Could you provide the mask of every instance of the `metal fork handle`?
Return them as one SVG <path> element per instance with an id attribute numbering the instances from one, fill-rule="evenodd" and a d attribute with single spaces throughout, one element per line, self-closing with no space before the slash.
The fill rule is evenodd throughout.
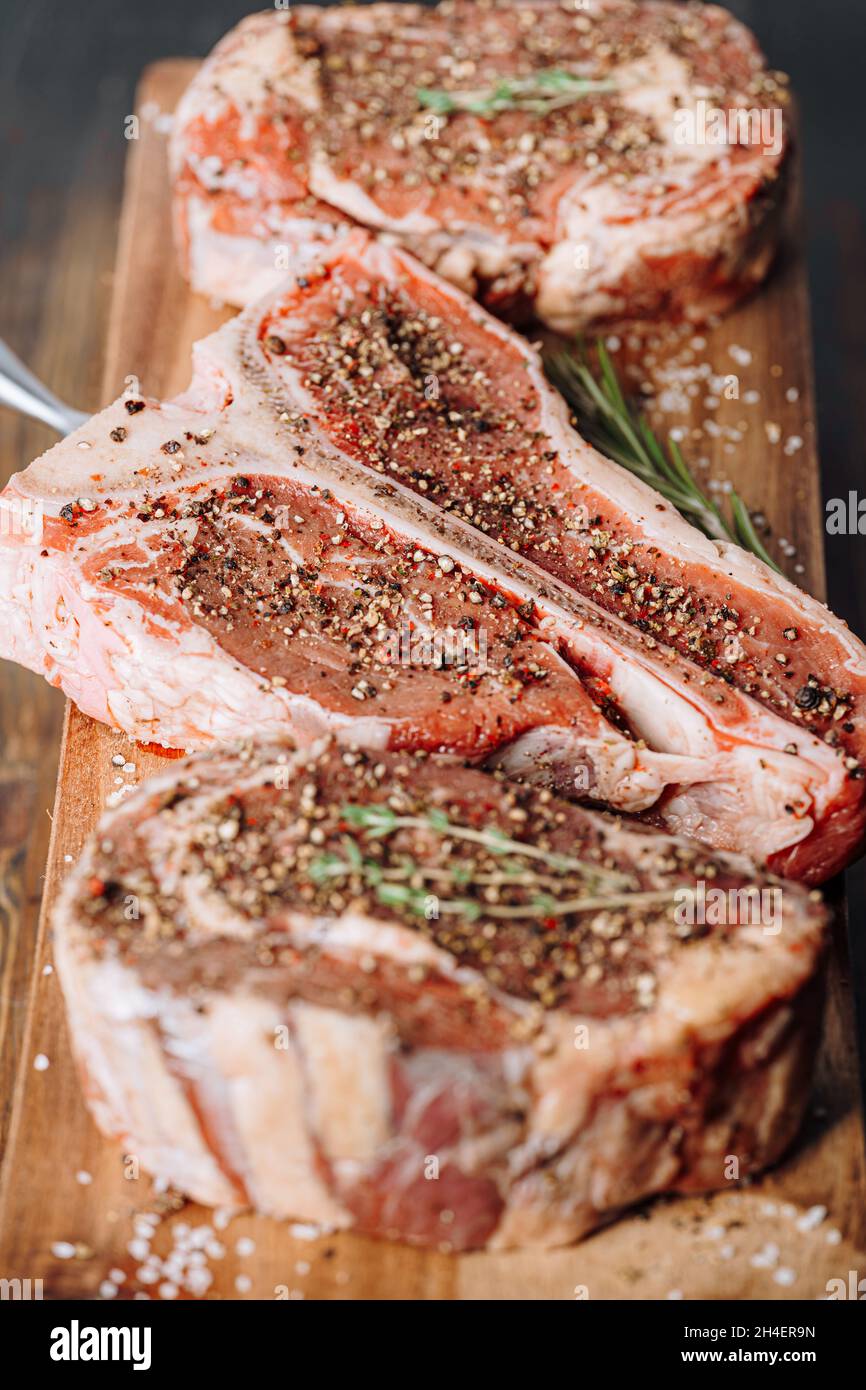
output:
<path id="1" fill-rule="evenodd" d="M 0 405 L 5 405 L 31 418 L 41 421 L 62 435 L 71 433 L 87 420 L 89 416 L 72 408 L 57 397 L 26 367 L 6 343 L 0 340 Z"/>

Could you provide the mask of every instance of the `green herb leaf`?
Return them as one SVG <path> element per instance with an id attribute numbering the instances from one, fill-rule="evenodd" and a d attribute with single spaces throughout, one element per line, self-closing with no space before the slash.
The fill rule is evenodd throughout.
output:
<path id="1" fill-rule="evenodd" d="M 372 837 L 378 837 L 391 833 L 397 824 L 397 817 L 390 807 L 380 804 L 366 806 L 350 804 L 342 808 L 341 815 L 348 823 L 364 829 Z"/>
<path id="2" fill-rule="evenodd" d="M 538 114 L 545 114 L 591 95 L 616 91 L 618 85 L 611 79 L 593 80 L 559 69 L 543 69 L 524 78 L 502 78 L 489 88 L 458 91 L 418 88 L 416 94 L 420 106 L 443 116 L 462 111 L 480 115 L 493 115 L 505 110 L 525 110 Z"/>
<path id="3" fill-rule="evenodd" d="M 308 871 L 310 879 L 315 883 L 322 884 L 335 877 L 345 877 L 348 867 L 345 861 L 337 855 L 328 853 L 321 856 L 311 863 Z"/>

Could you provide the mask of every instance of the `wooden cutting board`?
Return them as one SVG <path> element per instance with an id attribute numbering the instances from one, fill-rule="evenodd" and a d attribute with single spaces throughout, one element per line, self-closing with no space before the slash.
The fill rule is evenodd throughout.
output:
<path id="1" fill-rule="evenodd" d="M 329 1236 L 247 1215 L 219 1224 L 208 1249 L 209 1297 L 394 1299 L 813 1298 L 826 1296 L 827 1280 L 866 1269 L 866 1190 L 856 1054 L 846 962 L 844 916 L 839 904 L 830 974 L 827 1023 L 813 1106 L 804 1131 L 785 1163 L 757 1183 L 713 1197 L 661 1200 L 570 1249 L 548 1253 L 447 1256 L 349 1235 Z M 213 1225 L 213 1212 L 154 1193 L 150 1179 L 126 1165 L 116 1145 L 101 1139 L 86 1111 L 70 1051 L 60 993 L 51 968 L 50 910 L 60 882 L 109 798 L 166 764 L 68 706 L 66 717 L 41 927 L 29 1001 L 26 1042 L 15 1090 L 11 1134 L 0 1195 L 0 1277 L 42 1278 L 44 1297 L 129 1296 L 158 1289 L 138 1281 L 144 1211 L 159 1213 L 151 1244 L 161 1254 L 209 1235 L 187 1230 Z M 696 379 L 683 412 L 667 420 L 686 429 L 685 452 L 709 478 L 732 480 L 749 504 L 773 521 L 772 547 L 788 573 L 814 594 L 823 595 L 822 522 L 809 348 L 810 330 L 804 265 L 792 242 L 766 290 L 714 329 L 680 336 L 675 354 Z M 121 392 L 127 374 L 137 375 L 146 394 L 170 395 L 188 384 L 191 344 L 229 316 L 191 293 L 180 278 L 172 253 L 164 123 L 196 65 L 174 59 L 149 68 L 139 90 L 140 137 L 131 146 L 102 395 L 106 402 Z M 718 401 L 719 383 L 701 376 L 700 364 L 709 362 L 718 376 L 739 375 L 740 399 Z M 642 354 L 643 370 L 651 382 L 671 353 L 650 339 Z M 126 774 L 111 762 L 121 752 L 135 770 Z"/>

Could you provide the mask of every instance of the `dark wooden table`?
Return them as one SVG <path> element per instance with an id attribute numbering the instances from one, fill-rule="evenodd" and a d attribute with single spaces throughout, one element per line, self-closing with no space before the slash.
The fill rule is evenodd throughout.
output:
<path id="1" fill-rule="evenodd" d="M 0 333 L 59 394 L 82 408 L 97 409 L 125 154 L 124 117 L 131 112 L 136 81 L 144 65 L 167 55 L 201 55 L 250 8 L 239 0 L 150 0 L 146 5 L 120 5 L 104 0 L 73 7 L 58 0 L 3 1 L 0 23 Z M 866 199 L 862 147 L 866 127 L 862 76 L 866 7 L 856 0 L 727 0 L 730 7 L 756 31 L 772 63 L 789 72 L 800 103 L 824 497 L 846 497 L 850 488 L 866 494 L 862 442 L 866 435 Z M 6 1135 L 11 1080 L 18 1056 L 47 845 L 63 700 L 40 679 L 6 663 L 0 666 L 0 1154 Z M 828 536 L 827 561 L 832 605 L 862 634 L 866 632 L 866 540 L 859 536 Z M 0 410 L 0 479 L 4 479 L 53 442 L 49 432 Z M 862 1000 L 866 1000 L 866 936 L 861 927 L 866 889 L 866 870 L 860 866 L 849 874 L 853 961 Z"/>

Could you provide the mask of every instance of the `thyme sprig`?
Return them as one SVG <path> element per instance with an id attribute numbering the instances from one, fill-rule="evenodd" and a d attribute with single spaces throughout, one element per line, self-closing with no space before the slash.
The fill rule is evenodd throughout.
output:
<path id="1" fill-rule="evenodd" d="M 616 886 L 627 887 L 631 882 L 628 876 L 616 870 L 610 870 L 592 862 L 546 850 L 536 845 L 512 839 L 497 827 L 478 831 L 454 822 L 442 811 L 432 810 L 423 816 L 400 816 L 391 807 L 381 804 L 371 805 L 347 805 L 342 810 L 342 818 L 349 823 L 365 830 L 369 837 L 378 838 L 401 828 L 425 830 L 432 829 L 451 838 L 479 845 L 496 855 L 516 855 L 542 861 L 550 868 L 563 873 L 571 872 Z"/>
<path id="2" fill-rule="evenodd" d="M 626 875 L 571 856 L 554 853 L 524 842 L 513 840 L 497 828 L 479 831 L 453 822 L 442 812 L 434 810 L 423 816 L 400 816 L 387 806 L 381 804 L 368 806 L 348 805 L 341 808 L 341 820 L 363 831 L 369 840 L 380 839 L 401 829 L 432 830 L 446 837 L 478 845 L 504 860 L 500 872 L 470 873 L 464 864 L 445 868 L 421 864 L 408 855 L 398 855 L 390 865 L 364 855 L 351 834 L 341 838 L 342 854 L 332 850 L 319 856 L 309 867 L 310 878 L 318 885 L 358 878 L 384 905 L 404 908 L 419 916 L 426 916 L 431 892 L 443 882 L 453 889 L 471 881 L 475 886 L 520 887 L 537 890 L 524 903 L 506 904 L 458 896 L 436 897 L 437 915 L 459 915 L 472 922 L 482 916 L 506 920 L 564 917 L 573 913 L 669 903 L 674 890 L 634 891 L 633 881 Z M 555 894 L 561 883 L 555 876 L 556 870 L 585 878 L 589 892 L 558 899 Z M 552 873 L 536 873 L 507 860 L 513 856 L 542 861 Z"/>
<path id="3" fill-rule="evenodd" d="M 588 79 L 561 69 L 551 68 L 541 70 L 524 78 L 503 78 L 490 87 L 463 91 L 423 88 L 416 90 L 420 106 L 442 116 L 462 111 L 480 115 L 492 115 L 509 110 L 524 110 L 539 114 L 545 114 L 571 104 L 589 95 L 612 92 L 618 85 L 611 79 Z"/>
<path id="4" fill-rule="evenodd" d="M 617 462 L 661 494 L 710 538 L 734 543 L 751 552 L 778 573 L 782 573 L 761 542 L 747 508 L 736 492 L 731 493 L 732 525 L 713 502 L 700 488 L 686 465 L 676 440 L 669 436 L 666 451 L 643 416 L 634 411 L 626 399 L 607 350 L 600 340 L 596 345 L 599 369 L 594 373 L 584 348 L 545 353 L 545 372 L 570 405 L 582 435 L 600 451 Z"/>

